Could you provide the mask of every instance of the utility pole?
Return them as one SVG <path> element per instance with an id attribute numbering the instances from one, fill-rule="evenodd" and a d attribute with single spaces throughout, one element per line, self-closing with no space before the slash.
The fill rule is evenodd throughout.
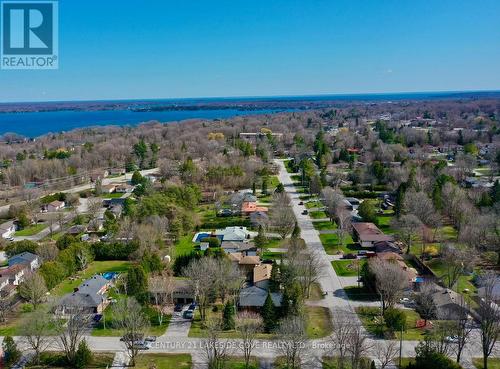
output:
<path id="1" fill-rule="evenodd" d="M 404 325 L 401 325 L 400 340 L 399 364 L 399 368 L 403 367 L 402 366 L 402 349 L 403 335 L 403 331 Z"/>

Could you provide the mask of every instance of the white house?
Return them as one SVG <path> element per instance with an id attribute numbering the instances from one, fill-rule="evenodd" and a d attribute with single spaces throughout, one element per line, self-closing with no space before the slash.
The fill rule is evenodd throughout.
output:
<path id="1" fill-rule="evenodd" d="M 29 267 L 30 270 L 33 271 L 39 268 L 41 264 L 40 261 L 39 257 L 35 254 L 28 252 L 25 252 L 18 254 L 11 257 L 8 261 L 9 267 L 16 265 L 23 265 Z"/>
<path id="2" fill-rule="evenodd" d="M 248 239 L 249 239 L 249 233 L 246 227 L 240 226 L 233 226 L 231 227 L 227 227 L 224 229 L 220 229 L 215 231 L 215 235 L 218 236 L 222 236 L 222 240 L 226 242 L 229 241 L 242 242 Z"/>
<path id="3" fill-rule="evenodd" d="M 23 281 L 25 274 L 27 270 L 27 266 L 19 264 L 11 266 L 5 269 L 0 269 L 0 278 L 4 277 L 8 278 L 10 284 L 17 286 L 18 285 Z"/>

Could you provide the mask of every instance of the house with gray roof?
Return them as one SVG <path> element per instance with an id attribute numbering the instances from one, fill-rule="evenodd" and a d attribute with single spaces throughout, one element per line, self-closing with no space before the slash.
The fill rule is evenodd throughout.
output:
<path id="1" fill-rule="evenodd" d="M 107 291 L 110 285 L 110 281 L 101 275 L 94 275 L 94 276 L 86 280 L 77 288 L 75 288 L 74 292 L 64 295 L 56 307 L 54 312 L 58 315 L 64 316 L 77 313 L 90 314 L 101 314 L 108 305 Z"/>
<path id="2" fill-rule="evenodd" d="M 269 293 L 266 289 L 255 286 L 244 288 L 240 291 L 238 304 L 240 308 L 245 309 L 259 309 L 263 307 Z M 277 292 L 271 292 L 270 294 L 273 303 L 275 307 L 281 307 L 282 299 L 283 297 L 281 293 Z"/>
<path id="3" fill-rule="evenodd" d="M 38 255 L 28 252 L 25 252 L 15 255 L 8 259 L 8 262 L 9 266 L 19 265 L 17 264 L 28 266 L 31 271 L 33 271 L 39 268 L 41 264 L 40 260 L 38 256 Z"/>

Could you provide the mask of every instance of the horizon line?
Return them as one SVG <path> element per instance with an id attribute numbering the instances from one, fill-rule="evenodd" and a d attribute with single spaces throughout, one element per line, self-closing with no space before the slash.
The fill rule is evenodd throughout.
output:
<path id="1" fill-rule="evenodd" d="M 383 92 L 329 93 L 286 95 L 276 94 L 278 95 L 245 95 L 223 96 L 185 97 L 161 97 L 139 98 L 124 98 L 94 99 L 50 100 L 16 101 L 8 102 L 0 102 L 0 105 L 17 104 L 30 104 L 53 103 L 75 103 L 98 102 L 118 102 L 137 101 L 182 100 L 202 100 L 235 99 L 262 99 L 285 98 L 302 98 L 325 97 L 373 96 L 396 95 L 417 95 L 434 94 L 439 95 L 477 93 L 479 94 L 488 93 L 500 93 L 500 89 L 486 89 L 484 90 L 439 90 L 417 91 L 401 91 Z"/>

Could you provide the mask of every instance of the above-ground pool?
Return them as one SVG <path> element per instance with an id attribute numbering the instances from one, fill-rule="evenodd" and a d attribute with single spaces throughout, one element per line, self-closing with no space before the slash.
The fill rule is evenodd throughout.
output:
<path id="1" fill-rule="evenodd" d="M 108 280 L 112 280 L 118 273 L 114 272 L 106 272 L 102 274 L 103 277 Z"/>

